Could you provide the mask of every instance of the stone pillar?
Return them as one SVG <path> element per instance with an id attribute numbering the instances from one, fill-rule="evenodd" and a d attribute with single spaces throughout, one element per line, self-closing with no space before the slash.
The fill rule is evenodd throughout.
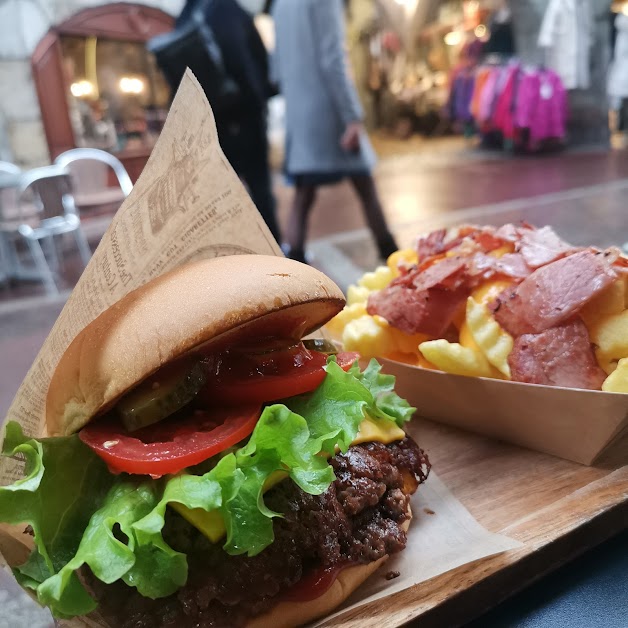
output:
<path id="1" fill-rule="evenodd" d="M 7 148 L 7 158 L 21 166 L 30 167 L 44 165 L 49 161 L 48 148 L 43 128 L 39 103 L 32 79 L 29 59 L 13 60 L 0 60 L 0 83 L 3 87 L 2 102 Z"/>
<path id="2" fill-rule="evenodd" d="M 605 0 L 589 0 L 594 18 L 594 39 L 591 54 L 591 87 L 586 90 L 571 90 L 569 96 L 570 118 L 568 128 L 568 140 L 570 146 L 594 145 L 609 145 L 608 106 L 606 91 L 606 80 L 610 55 L 609 1 Z M 517 0 L 510 2 L 518 54 L 525 63 L 537 64 L 544 62 L 544 52 L 536 45 L 542 19 L 548 4 L 548 0 Z"/>

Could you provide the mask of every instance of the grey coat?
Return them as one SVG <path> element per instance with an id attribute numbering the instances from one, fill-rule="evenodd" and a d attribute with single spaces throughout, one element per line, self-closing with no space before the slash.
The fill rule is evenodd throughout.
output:
<path id="1" fill-rule="evenodd" d="M 345 51 L 345 38 L 342 0 L 275 0 L 273 11 L 275 25 L 276 47 L 273 59 L 273 70 L 286 104 L 286 169 L 290 174 L 321 173 L 349 174 L 353 172 L 368 171 L 375 164 L 375 154 L 365 134 L 362 138 L 360 150 L 352 153 L 344 151 L 339 144 L 347 123 L 362 119 L 363 113 L 353 84 L 349 76 Z"/>

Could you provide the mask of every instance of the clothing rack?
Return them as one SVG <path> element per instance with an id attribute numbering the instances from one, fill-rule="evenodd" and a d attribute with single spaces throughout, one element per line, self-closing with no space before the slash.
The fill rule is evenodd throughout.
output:
<path id="1" fill-rule="evenodd" d="M 481 136 L 484 146 L 502 146 L 507 150 L 515 150 L 531 152 L 562 146 L 566 138 L 567 96 L 560 77 L 554 72 L 540 65 L 532 66 L 522 64 L 518 59 L 502 60 L 490 57 L 474 68 L 463 68 L 452 79 L 449 103 L 449 112 L 451 119 L 461 125 L 466 135 L 470 135 L 470 129 Z"/>

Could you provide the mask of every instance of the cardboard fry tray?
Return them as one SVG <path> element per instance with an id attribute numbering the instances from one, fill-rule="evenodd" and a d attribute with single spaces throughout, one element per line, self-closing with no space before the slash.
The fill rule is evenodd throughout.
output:
<path id="1" fill-rule="evenodd" d="M 419 409 L 418 413 L 423 417 L 583 464 L 591 465 L 628 427 L 628 394 L 561 388 L 485 378 L 459 376 L 421 368 L 381 359 L 385 371 L 396 376 L 398 393 Z"/>

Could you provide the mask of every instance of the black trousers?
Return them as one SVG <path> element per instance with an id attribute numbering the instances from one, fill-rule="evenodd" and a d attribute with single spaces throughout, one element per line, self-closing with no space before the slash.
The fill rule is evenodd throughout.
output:
<path id="1" fill-rule="evenodd" d="M 246 185 L 253 201 L 276 240 L 280 242 L 280 235 L 276 217 L 276 205 L 272 187 L 269 159 L 269 151 L 265 113 L 249 113 L 230 120 L 217 120 L 218 134 L 221 146 L 227 158 L 236 172 Z"/>

